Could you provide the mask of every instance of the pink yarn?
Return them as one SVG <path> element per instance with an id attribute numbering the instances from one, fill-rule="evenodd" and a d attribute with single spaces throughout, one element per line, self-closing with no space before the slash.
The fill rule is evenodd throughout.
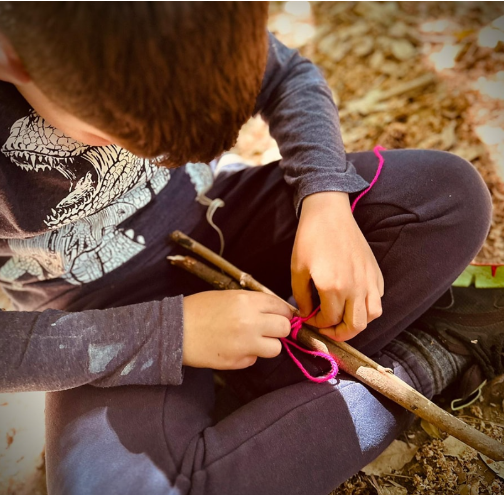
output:
<path id="1" fill-rule="evenodd" d="M 352 214 L 358 202 L 363 196 L 369 192 L 376 182 L 381 173 L 383 166 L 384 162 L 384 158 L 379 152 L 387 149 L 377 144 L 373 150 L 375 154 L 379 160 L 378 167 L 375 175 L 368 188 L 361 192 L 353 202 L 351 206 Z"/>
<path id="2" fill-rule="evenodd" d="M 308 350 L 298 345 L 294 342 L 285 338 L 280 338 L 288 354 L 302 372 L 306 378 L 315 383 L 323 383 L 335 377 L 339 370 L 337 362 L 332 355 L 319 351 L 314 351 Z M 331 371 L 320 377 L 315 377 L 309 374 L 300 361 L 294 355 L 288 346 L 293 346 L 304 353 L 326 359 L 331 363 Z M 361 192 L 353 202 L 351 206 L 351 211 L 353 212 L 358 202 L 363 196 L 369 192 L 376 182 L 383 168 L 384 159 L 380 152 L 386 149 L 378 144 L 373 150 L 379 161 L 378 167 L 375 175 L 368 188 Z M 290 337 L 295 341 L 303 323 L 307 321 L 315 315 L 319 311 L 320 305 L 307 317 L 294 316 L 291 320 L 291 332 Z"/>
<path id="3" fill-rule="evenodd" d="M 317 383 L 321 383 L 335 377 L 339 370 L 338 366 L 333 356 L 324 352 L 308 350 L 285 338 L 280 338 L 286 350 L 291 358 L 306 377 L 311 381 Z M 293 346 L 304 353 L 323 358 L 327 360 L 331 363 L 331 371 L 325 375 L 320 377 L 315 377 L 309 374 L 302 364 L 294 355 L 288 346 Z M 297 340 L 297 335 L 303 323 L 307 321 L 315 315 L 320 310 L 320 305 L 307 317 L 294 316 L 291 320 L 291 337 L 293 340 Z"/>

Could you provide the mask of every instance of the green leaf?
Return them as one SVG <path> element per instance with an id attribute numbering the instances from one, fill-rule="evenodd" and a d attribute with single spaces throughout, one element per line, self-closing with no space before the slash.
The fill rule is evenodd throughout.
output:
<path id="1" fill-rule="evenodd" d="M 504 265 L 494 265 L 495 275 L 492 275 L 492 266 L 488 265 L 479 266 L 473 265 L 469 265 L 453 284 L 454 286 L 461 287 L 467 287 L 474 283 L 476 288 L 504 288 Z"/>

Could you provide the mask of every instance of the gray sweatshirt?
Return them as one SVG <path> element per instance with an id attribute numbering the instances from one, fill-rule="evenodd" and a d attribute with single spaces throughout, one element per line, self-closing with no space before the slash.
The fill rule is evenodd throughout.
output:
<path id="1" fill-rule="evenodd" d="M 95 147 L 76 142 L 45 122 L 10 84 L 0 82 L 0 284 L 12 300 L 17 311 L 0 312 L 0 391 L 40 390 L 53 391 L 89 384 L 98 386 L 180 384 L 183 379 L 182 353 L 183 327 L 182 296 L 116 307 L 121 301 L 93 296 L 148 267 L 165 242 L 167 234 L 177 228 L 190 233 L 205 211 L 193 207 L 195 199 L 211 187 L 213 176 L 209 165 L 191 164 L 172 170 L 159 168 L 117 146 Z M 329 90 L 320 72 L 312 63 L 270 36 L 269 57 L 261 91 L 255 109 L 269 123 L 271 135 L 277 140 L 283 158 L 281 163 L 287 183 L 293 187 L 297 212 L 305 196 L 324 191 L 356 192 L 368 186 L 346 159 L 340 133 L 338 115 Z M 163 215 L 153 213 L 161 204 Z"/>

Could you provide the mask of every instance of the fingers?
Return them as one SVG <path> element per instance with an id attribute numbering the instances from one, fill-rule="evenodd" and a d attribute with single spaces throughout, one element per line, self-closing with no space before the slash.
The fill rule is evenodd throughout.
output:
<path id="1" fill-rule="evenodd" d="M 257 356 L 246 356 L 232 366 L 228 368 L 221 368 L 224 369 L 243 369 L 251 366 L 255 364 L 257 360 Z"/>
<path id="2" fill-rule="evenodd" d="M 346 338 L 351 338 L 361 332 L 367 327 L 368 319 L 366 303 L 366 299 L 361 294 L 354 299 L 346 301 L 345 312 L 343 318 L 344 327 L 340 323 L 340 333 L 345 331 L 352 336 Z"/>
<path id="3" fill-rule="evenodd" d="M 341 342 L 349 340 L 356 336 L 366 328 L 368 323 L 381 316 L 382 312 L 381 298 L 379 296 L 377 290 L 375 293 L 368 296 L 365 300 L 351 301 L 347 301 L 343 321 L 334 327 L 321 329 L 320 333 L 329 337 L 336 341 Z"/>
<path id="4" fill-rule="evenodd" d="M 377 284 L 380 298 L 381 297 L 383 297 L 384 293 L 384 280 L 383 275 L 379 267 L 378 268 L 378 279 Z"/>
<path id="5" fill-rule="evenodd" d="M 293 315 L 293 313 L 289 306 L 283 300 L 278 297 L 263 293 L 248 293 L 250 294 L 254 294 L 260 302 L 259 312 L 266 314 L 280 315 L 290 320 Z"/>
<path id="6" fill-rule="evenodd" d="M 231 366 L 223 369 L 241 369 L 249 367 L 255 364 L 258 358 L 258 357 L 265 358 L 273 358 L 279 355 L 282 349 L 282 344 L 280 340 L 273 338 L 262 338 L 256 352 L 250 355 L 245 356 Z"/>
<path id="7" fill-rule="evenodd" d="M 291 325 L 289 319 L 279 315 L 267 314 L 269 315 L 264 315 L 263 320 L 261 324 L 263 337 L 284 338 L 290 334 L 291 330 Z"/>
<path id="8" fill-rule="evenodd" d="M 277 356 L 280 354 L 282 347 L 281 341 L 278 339 L 287 337 L 291 331 L 291 327 L 289 319 L 283 316 L 275 314 L 266 314 L 263 315 L 259 324 L 260 326 L 261 334 L 255 343 L 254 347 L 248 350 L 255 356 L 265 358 L 272 358 Z"/>
<path id="9" fill-rule="evenodd" d="M 311 279 L 310 275 L 308 271 L 298 272 L 293 271 L 292 282 L 292 289 L 294 298 L 298 305 L 300 315 L 306 317 L 313 311 L 313 306 L 310 283 Z"/>
<path id="10" fill-rule="evenodd" d="M 367 320 L 367 324 L 374 320 L 378 318 L 382 315 L 382 309 L 381 298 L 378 292 L 370 293 L 366 299 Z"/>
<path id="11" fill-rule="evenodd" d="M 366 328 L 367 324 L 367 315 L 366 302 L 364 298 L 361 297 L 355 300 L 346 300 L 345 310 L 342 323 L 341 322 L 334 327 L 320 330 L 321 333 L 337 341 L 345 341 L 351 339 Z"/>
<path id="12" fill-rule="evenodd" d="M 321 328 L 332 326 L 338 323 L 342 320 L 345 309 L 345 298 L 343 294 L 336 290 L 325 290 L 317 285 L 317 289 L 320 299 L 320 311 L 316 314 L 314 318 L 310 319 L 307 323 L 315 326 Z"/>
<path id="13" fill-rule="evenodd" d="M 348 328 L 345 322 L 342 322 L 334 327 L 325 328 L 319 330 L 319 334 L 320 333 L 338 342 L 343 342 L 349 340 L 357 335 L 360 332 L 357 332 Z"/>
<path id="14" fill-rule="evenodd" d="M 280 340 L 275 338 L 262 338 L 259 343 L 259 346 L 255 354 L 259 357 L 266 358 L 273 358 L 279 355 L 282 349 L 282 344 Z"/>

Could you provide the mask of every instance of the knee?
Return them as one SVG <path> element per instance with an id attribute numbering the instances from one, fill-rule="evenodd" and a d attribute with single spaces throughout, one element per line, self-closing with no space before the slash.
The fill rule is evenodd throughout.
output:
<path id="1" fill-rule="evenodd" d="M 436 213 L 444 215 L 447 228 L 451 228 L 456 242 L 463 240 L 466 244 L 472 240 L 480 246 L 484 241 L 490 228 L 492 213 L 492 202 L 490 193 L 480 174 L 472 164 L 464 159 L 452 153 L 434 150 L 425 150 L 423 164 L 427 167 L 431 185 L 432 199 L 436 204 Z"/>

